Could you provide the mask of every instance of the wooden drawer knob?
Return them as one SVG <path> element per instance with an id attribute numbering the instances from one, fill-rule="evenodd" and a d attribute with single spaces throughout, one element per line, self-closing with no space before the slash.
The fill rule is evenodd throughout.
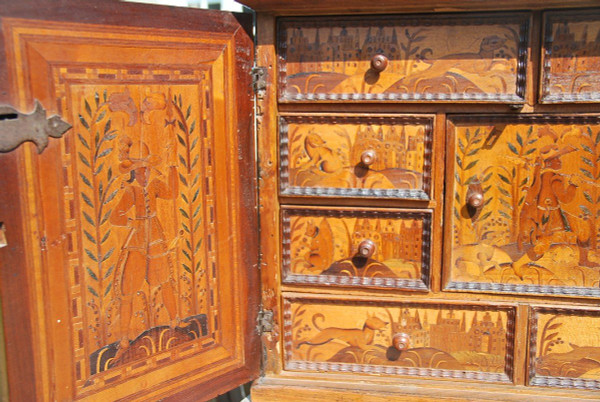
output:
<path id="1" fill-rule="evenodd" d="M 369 258 L 373 256 L 375 252 L 376 248 L 376 247 L 375 243 L 371 240 L 367 239 L 361 242 L 358 247 L 358 255 L 361 257 L 365 258 Z"/>
<path id="2" fill-rule="evenodd" d="M 373 57 L 371 61 L 371 68 L 377 72 L 383 72 L 386 68 L 388 65 L 389 61 L 387 57 L 382 54 L 378 54 L 374 56 Z"/>
<path id="3" fill-rule="evenodd" d="M 484 197 L 483 192 L 480 186 L 469 185 L 466 196 L 466 201 L 468 206 L 472 208 L 477 209 L 482 207 L 484 203 Z"/>
<path id="4" fill-rule="evenodd" d="M 361 155 L 361 163 L 365 166 L 369 166 L 373 164 L 375 162 L 376 158 L 376 152 L 373 150 L 365 150 Z"/>
<path id="5" fill-rule="evenodd" d="M 403 351 L 408 349 L 410 346 L 410 337 L 408 334 L 404 333 L 397 333 L 393 336 L 392 341 L 392 343 L 394 347 L 395 348 L 399 351 Z"/>

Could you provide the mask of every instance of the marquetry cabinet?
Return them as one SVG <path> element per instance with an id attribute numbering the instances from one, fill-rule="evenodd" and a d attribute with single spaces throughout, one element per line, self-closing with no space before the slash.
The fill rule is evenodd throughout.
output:
<path id="1" fill-rule="evenodd" d="M 600 8 L 592 0 L 458 1 L 327 1 L 243 0 L 257 12 L 253 34 L 252 19 L 244 15 L 101 0 L 91 5 L 76 1 L 27 0 L 3 5 L 0 14 L 0 158 L 2 190 L 0 194 L 0 288 L 6 359 L 4 371 L 10 400 L 205 400 L 251 380 L 253 401 L 372 400 L 597 400 L 600 395 Z"/>
<path id="2" fill-rule="evenodd" d="M 321 2 L 320 6 L 274 1 L 246 1 L 258 10 L 257 61 L 264 89 L 256 94 L 263 309 L 273 310 L 274 323 L 262 337 L 266 350 L 265 375 L 254 384 L 253 397 L 258 400 L 314 400 L 318 398 L 348 400 L 469 400 L 598 399 L 600 390 L 599 338 L 600 254 L 598 250 L 600 131 L 600 10 L 584 3 L 557 3 L 380 2 L 376 4 Z"/>

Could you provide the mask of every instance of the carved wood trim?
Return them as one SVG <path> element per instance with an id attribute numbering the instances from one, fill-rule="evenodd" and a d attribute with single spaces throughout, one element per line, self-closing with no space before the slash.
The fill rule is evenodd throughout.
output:
<path id="1" fill-rule="evenodd" d="M 521 124 L 598 124 L 600 121 L 600 115 L 587 114 L 577 115 L 545 114 L 530 114 L 508 115 L 474 114 L 469 115 L 456 115 L 448 117 L 448 121 L 452 123 L 475 123 L 479 122 L 484 123 L 491 122 Z"/>
<path id="2" fill-rule="evenodd" d="M 364 116 L 327 116 L 305 115 L 296 115 L 292 116 L 279 116 L 280 169 L 280 191 L 282 195 L 299 196 L 342 197 L 363 197 L 394 198 L 426 201 L 431 199 L 431 177 L 433 133 L 433 118 L 428 116 Z M 340 124 L 371 125 L 425 125 L 423 165 L 423 178 L 422 189 L 376 189 L 354 188 L 312 187 L 290 186 L 289 161 L 290 152 L 289 148 L 288 127 L 289 123 L 296 124 Z"/>
<path id="3" fill-rule="evenodd" d="M 534 294 L 544 296 L 593 297 L 600 297 L 600 289 L 580 287 L 553 286 L 539 285 L 507 284 L 476 282 L 458 282 L 450 281 L 444 290 L 478 292 L 495 292 L 521 294 Z"/>
<path id="4" fill-rule="evenodd" d="M 278 76 L 278 98 L 280 102 L 299 102 L 308 101 L 312 102 L 333 101 L 385 101 L 454 102 L 461 101 L 474 102 L 525 103 L 526 71 L 530 24 L 530 13 L 511 13 L 509 14 L 463 14 L 459 16 L 450 14 L 424 15 L 417 14 L 409 16 L 401 15 L 387 15 L 383 18 L 375 16 L 345 17 L 316 17 L 304 18 L 300 17 L 279 19 L 277 27 Z M 344 93 L 340 94 L 322 93 L 299 94 L 291 95 L 286 94 L 287 84 L 287 27 L 294 26 L 305 28 L 329 28 L 335 26 L 341 26 L 345 28 L 372 27 L 407 27 L 430 26 L 464 26 L 501 24 L 514 23 L 520 24 L 517 54 L 516 89 L 515 94 L 473 93 L 454 93 L 450 94 L 436 93 Z"/>
<path id="5" fill-rule="evenodd" d="M 356 211 L 340 210 L 322 210 L 302 208 L 284 208 L 282 212 L 282 282 L 288 284 L 360 287 L 387 288 L 421 291 L 428 291 L 430 286 L 432 215 L 432 211 L 426 210 L 413 210 L 377 211 L 360 210 Z M 300 216 L 311 216 L 345 218 L 397 219 L 401 218 L 408 219 L 421 219 L 423 223 L 423 232 L 421 256 L 421 279 L 401 279 L 397 278 L 321 275 L 312 275 L 296 274 L 291 272 L 291 239 L 290 217 L 293 215 Z M 332 243 L 331 248 L 335 247 Z"/>
<path id="6" fill-rule="evenodd" d="M 567 308 L 540 306 L 535 306 L 531 308 L 529 316 L 530 325 L 529 332 L 529 350 L 527 366 L 528 368 L 528 385 L 547 387 L 570 388 L 585 390 L 600 390 L 600 380 L 580 378 L 547 376 L 537 375 L 535 363 L 537 352 L 537 343 L 539 314 L 551 314 L 573 316 L 573 315 L 580 316 L 596 317 L 600 318 L 600 310 L 596 310 L 577 308 Z"/>
<path id="7" fill-rule="evenodd" d="M 587 10 L 548 12 L 544 13 L 543 22 L 543 41 L 541 66 L 542 74 L 540 88 L 540 102 L 548 104 L 557 103 L 586 102 L 600 102 L 600 86 L 596 91 L 579 93 L 573 92 L 561 94 L 550 94 L 549 88 L 551 79 L 550 75 L 551 71 L 554 39 L 552 29 L 554 23 L 564 23 L 565 25 L 571 22 L 596 22 L 600 21 L 600 11 L 596 9 Z"/>
<path id="8" fill-rule="evenodd" d="M 329 372 L 406 376 L 469 380 L 499 383 L 512 383 L 514 361 L 516 307 L 512 305 L 483 306 L 470 303 L 451 304 L 436 302 L 372 302 L 295 297 L 291 297 L 283 299 L 283 330 L 284 368 L 287 370 Z M 493 311 L 504 310 L 507 315 L 506 337 L 505 372 L 501 373 L 479 372 L 458 370 L 388 366 L 350 363 L 295 361 L 291 360 L 293 344 L 292 339 L 292 326 L 293 326 L 291 305 L 294 300 L 303 303 L 315 303 L 346 306 L 352 306 L 361 305 L 383 307 L 406 307 L 413 308 L 418 307 L 456 309 L 483 311 Z"/>

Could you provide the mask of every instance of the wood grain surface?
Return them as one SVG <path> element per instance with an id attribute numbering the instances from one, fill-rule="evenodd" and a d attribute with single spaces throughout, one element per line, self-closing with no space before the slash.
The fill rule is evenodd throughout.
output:
<path id="1" fill-rule="evenodd" d="M 129 5 L 108 1 L 89 8 L 77 3 L 69 14 L 67 1 L 48 11 L 49 3 L 29 2 L 4 8 L 1 13 L 4 52 L 3 71 L 8 101 L 25 111 L 36 99 L 74 126 L 61 140 L 51 140 L 47 150 L 39 156 L 29 144 L 3 157 L 11 176 L 2 178 L 3 188 L 12 192 L 0 219 L 8 226 L 13 253 L 2 251 L 3 279 L 1 283 L 5 317 L 10 393 L 15 400 L 59 400 L 175 397 L 178 401 L 208 398 L 256 377 L 260 361 L 258 338 L 244 335 L 255 331 L 258 302 L 256 191 L 250 72 L 253 41 L 231 13 L 192 12 L 170 8 Z M 156 21 L 139 17 L 156 15 Z M 118 17 L 111 6 L 123 11 Z"/>
<path id="2" fill-rule="evenodd" d="M 456 101 L 522 103 L 524 94 L 527 49 L 529 45 L 529 14 L 464 14 L 438 15 L 434 18 L 428 15 L 375 17 L 313 18 L 280 19 L 278 27 L 279 85 L 279 99 L 284 102 L 305 101 L 319 102 L 326 101 Z M 376 57 L 385 61 L 381 68 L 374 68 Z"/>
<path id="3" fill-rule="evenodd" d="M 260 48 L 270 55 L 269 68 L 278 55 L 278 84 L 264 96 L 279 96 L 279 104 L 271 103 L 279 112 L 279 138 L 271 130 L 277 129 L 274 116 L 264 128 L 261 145 L 273 155 L 280 146 L 280 177 L 264 175 L 264 186 L 281 187 L 278 200 L 269 199 L 263 220 L 269 222 L 266 248 L 280 254 L 268 257 L 267 270 L 282 280 L 278 334 L 284 337 L 267 349 L 267 361 L 285 360 L 255 385 L 253 395 L 257 400 L 337 398 L 347 400 L 565 400 L 597 398 L 594 362 L 573 360 L 584 355 L 593 357 L 597 290 L 595 195 L 597 184 L 595 154 L 598 108 L 594 103 L 594 42 L 597 10 L 550 11 L 555 8 L 594 6 L 589 2 L 485 2 L 379 2 L 375 4 L 290 2 L 256 2 L 265 28 Z M 335 173 L 353 154 L 341 138 L 345 129 L 351 151 L 355 140 L 347 122 L 394 115 L 433 116 L 430 199 L 419 200 L 373 192 L 362 197 Z M 360 276 L 331 280 L 323 276 L 340 258 L 356 223 L 343 214 L 373 209 L 381 212 L 432 210 L 430 288 L 424 291 L 378 288 Z M 528 10 L 528 31 L 516 41 L 525 44 L 519 50 L 520 100 L 502 106 L 500 96 L 484 105 L 454 92 L 455 100 L 434 96 L 415 103 L 412 91 L 401 100 L 386 95 L 385 74 L 400 74 L 406 82 L 414 74 L 429 82 L 477 68 L 477 57 L 464 58 L 473 63 L 463 69 L 457 64 L 458 54 L 482 55 L 484 44 L 495 47 L 491 37 L 506 38 L 497 32 L 470 31 L 471 14 L 444 14 L 453 11 L 482 11 L 494 9 L 503 13 L 480 13 L 483 22 L 498 18 L 496 28 L 503 25 L 507 10 Z M 485 352 L 470 351 L 476 374 L 462 366 L 460 373 L 429 367 L 441 362 L 425 359 L 425 350 L 436 349 L 460 362 L 467 349 L 470 329 L 498 322 L 498 314 L 506 306 L 512 318 L 499 326 L 512 337 L 513 347 L 506 357 L 504 374 L 494 373 L 475 363 Z M 409 51 L 428 49 L 441 56 L 434 61 L 428 53 L 405 71 L 402 57 L 390 57 L 378 80 L 366 81 L 369 68 L 368 44 L 373 43 L 388 57 L 395 39 L 407 49 L 413 28 L 431 29 L 428 36 L 419 32 Z M 548 90 L 555 64 L 584 84 L 576 93 L 590 92 L 577 100 L 570 88 Z M 566 51 L 552 59 L 548 47 L 569 26 L 572 34 L 561 37 L 580 45 L 577 58 Z M 441 44 L 449 42 L 460 31 L 460 43 L 472 48 L 439 53 Z M 458 331 L 445 327 L 444 345 L 435 344 L 436 325 L 452 324 Z M 397 13 L 443 12 L 415 17 L 413 25 L 399 28 L 406 17 Z M 557 344 L 540 355 L 539 336 Z M 447 30 L 444 18 L 466 22 Z M 575 65 L 590 68 L 587 76 L 568 68 Z M 495 336 L 491 325 L 481 332 L 488 340 Z M 408 359 L 412 334 L 414 354 L 422 359 Z M 440 24 L 419 25 L 428 19 L 442 18 Z M 378 15 L 343 17 L 352 12 Z M 553 90 L 557 100 L 547 98 Z M 541 336 L 544 327 L 554 326 Z M 577 366 L 577 373 L 565 369 Z"/>

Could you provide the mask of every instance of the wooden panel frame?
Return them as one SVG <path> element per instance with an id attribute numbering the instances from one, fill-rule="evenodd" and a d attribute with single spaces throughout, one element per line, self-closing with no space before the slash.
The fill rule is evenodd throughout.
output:
<path id="1" fill-rule="evenodd" d="M 576 10 L 545 12 L 543 15 L 543 29 L 544 35 L 540 65 L 541 72 L 540 83 L 540 103 L 545 104 L 576 103 L 596 103 L 600 102 L 600 80 L 596 80 L 596 90 L 589 92 L 574 92 L 574 88 L 564 93 L 556 94 L 550 94 L 550 89 L 548 88 L 551 84 L 550 71 L 552 67 L 553 47 L 555 43 L 553 33 L 553 25 L 559 23 L 567 24 L 570 22 L 596 22 L 600 27 L 600 9 L 585 9 L 583 10 Z M 574 85 L 577 78 L 576 76 L 570 84 Z M 596 73 L 600 75 L 600 64 Z M 595 58 L 600 57 L 598 53 Z M 573 51 L 570 47 L 568 51 Z"/>
<path id="2" fill-rule="evenodd" d="M 431 272 L 431 264 L 432 210 L 408 209 L 389 209 L 385 210 L 349 209 L 338 208 L 334 209 L 297 208 L 285 207 L 281 211 L 282 239 L 282 283 L 287 284 L 295 284 L 307 286 L 315 285 L 324 286 L 340 286 L 356 288 L 382 288 L 415 291 L 426 291 L 430 290 Z M 301 216 L 330 217 L 340 218 L 344 217 L 353 218 L 387 219 L 412 218 L 421 219 L 423 223 L 423 231 L 421 257 L 421 279 L 409 279 L 374 277 L 356 277 L 325 275 L 312 275 L 298 274 L 291 272 L 290 265 L 291 261 L 290 250 L 291 241 L 290 216 Z"/>
<path id="3" fill-rule="evenodd" d="M 280 194 L 284 196 L 354 197 L 392 198 L 410 200 L 429 201 L 431 197 L 432 166 L 434 117 L 430 115 L 412 115 L 408 116 L 398 115 L 336 115 L 332 114 L 324 115 L 316 115 L 296 114 L 294 115 L 280 115 L 279 119 L 280 169 Z M 289 156 L 290 158 L 288 131 L 288 124 L 331 124 L 366 125 L 407 126 L 412 124 L 425 125 L 424 142 L 422 189 L 401 189 L 353 188 L 313 187 L 293 186 L 289 184 Z"/>
<path id="4" fill-rule="evenodd" d="M 538 375 L 536 372 L 535 362 L 537 351 L 537 336 L 540 329 L 538 323 L 539 314 L 556 313 L 556 317 L 565 316 L 575 316 L 594 317 L 600 319 L 600 310 L 596 309 L 577 307 L 562 307 L 540 306 L 534 306 L 530 309 L 529 320 L 529 329 L 528 334 L 529 338 L 528 368 L 528 375 L 527 384 L 533 386 L 563 388 L 594 391 L 600 390 L 600 379 L 592 379 L 568 377 L 559 377 Z M 552 330 L 557 324 L 556 322 L 548 328 L 543 328 L 542 337 L 548 329 Z M 552 337 L 550 333 L 544 337 L 550 342 Z M 589 347 L 589 345 L 584 346 L 578 345 L 580 347 Z M 566 364 L 575 362 L 563 362 Z M 600 349 L 597 345 L 595 349 Z M 548 324 L 552 321 L 548 321 Z"/>
<path id="5" fill-rule="evenodd" d="M 278 20 L 278 36 L 277 40 L 279 77 L 278 82 L 278 100 L 283 103 L 306 102 L 322 102 L 326 101 L 341 102 L 373 101 L 420 102 L 455 102 L 524 104 L 525 98 L 528 42 L 530 42 L 530 26 L 531 14 L 527 13 L 493 14 L 439 14 L 434 17 L 430 15 L 389 15 L 384 18 L 374 16 L 352 17 L 339 17 L 283 18 Z M 433 94 L 427 93 L 343 93 L 339 94 L 329 93 L 300 93 L 293 95 L 288 95 L 286 91 L 288 86 L 286 62 L 288 44 L 286 28 L 292 27 L 326 28 L 334 25 L 346 28 L 365 27 L 376 26 L 417 27 L 421 25 L 430 26 L 459 26 L 492 25 L 511 22 L 520 26 L 518 34 L 519 38 L 516 59 L 516 67 L 515 76 L 516 86 L 514 94 L 468 93 Z"/>
<path id="6" fill-rule="evenodd" d="M 10 393 L 14 399 L 69 399 L 90 396 L 99 390 L 106 400 L 124 396 L 142 398 L 174 397 L 177 401 L 212 397 L 231 388 L 234 384 L 247 382 L 258 375 L 260 360 L 260 344 L 258 336 L 246 336 L 255 333 L 259 294 L 257 263 L 258 255 L 254 150 L 250 76 L 252 41 L 249 35 L 250 16 L 240 16 L 240 21 L 230 13 L 189 10 L 99 0 L 93 7 L 68 0 L 60 3 L 27 1 L 3 6 L 1 47 L 8 60 L 0 59 L 0 75 L 3 79 L 2 99 L 23 110 L 29 110 L 34 98 L 40 99 L 50 113 L 67 113 L 56 100 L 53 86 L 32 72 L 61 66 L 61 57 L 69 54 L 69 39 L 80 45 L 91 38 L 102 47 L 135 45 L 135 39 L 143 38 L 147 51 L 153 36 L 164 44 L 158 45 L 164 52 L 178 47 L 193 52 L 203 47 L 210 50 L 191 62 L 191 69 L 202 63 L 216 62 L 217 68 L 210 73 L 233 96 L 223 97 L 224 90 L 217 93 L 214 106 L 230 117 L 219 119 L 219 131 L 223 132 L 222 147 L 212 156 L 215 161 L 221 160 L 222 172 L 236 178 L 220 191 L 226 200 L 215 214 L 215 218 L 232 223 L 245 236 L 243 241 L 213 241 L 213 245 L 222 255 L 227 267 L 238 267 L 236 272 L 221 273 L 213 293 L 231 292 L 233 296 L 225 301 L 223 319 L 229 322 L 239 321 L 236 327 L 217 337 L 219 344 L 207 345 L 205 358 L 215 364 L 205 367 L 180 360 L 169 374 L 164 359 L 158 370 L 162 376 L 157 382 L 138 372 L 123 381 L 122 375 L 109 375 L 106 384 L 76 392 L 72 381 L 77 370 L 64 363 L 71 355 L 70 340 L 78 335 L 70 327 L 69 309 L 80 309 L 69 301 L 66 289 L 69 275 L 61 272 L 68 241 L 60 220 L 64 215 L 62 186 L 70 182 L 60 162 L 61 152 L 76 140 L 71 132 L 62 140 L 51 139 L 47 150 L 39 157 L 29 144 L 1 158 L 3 172 L 14 172 L 3 181 L 7 203 L 16 207 L 3 210 L 0 219 L 11 225 L 9 230 L 12 253 L 2 249 L 2 291 L 8 350 Z M 56 48 L 42 46 L 45 40 L 61 40 L 64 52 L 51 54 Z M 25 67 L 15 67 L 27 51 L 34 55 L 35 62 Z M 157 59 L 145 59 L 131 69 L 141 66 L 157 69 Z M 40 186 L 37 173 L 45 171 L 51 186 Z M 87 52 L 87 57 L 101 63 L 102 52 Z M 162 79 L 159 72 L 146 77 L 148 81 Z M 138 18 L 142 15 L 163 15 L 157 19 Z M 201 39 L 210 32 L 218 32 L 210 39 Z M 97 81 L 116 79 L 107 75 Z M 115 33 L 112 39 L 108 33 L 111 28 Z M 187 68 L 183 62 L 176 69 Z M 170 68 L 163 62 L 160 68 Z M 234 211 L 232 204 L 241 207 Z M 53 78 L 50 73 L 42 78 Z M 11 279 L 18 273 L 18 280 Z"/>
<path id="7" fill-rule="evenodd" d="M 300 2 L 285 0 L 239 0 L 244 4 L 259 12 L 268 12 L 277 15 L 304 15 L 317 13 L 322 14 L 374 13 L 415 12 L 471 12 L 475 10 L 535 10 L 547 8 L 592 7 L 597 5 L 596 0 L 547 0 L 542 2 L 538 0 L 504 0 L 500 2 L 491 2 L 487 0 L 405 0 L 400 3 L 396 0 L 382 0 L 375 3 L 366 3 L 362 0 L 349 0 L 341 4 L 336 0 L 321 0 L 317 3 L 312 1 Z"/>
<path id="8" fill-rule="evenodd" d="M 265 80 L 267 84 L 265 89 L 258 91 L 255 98 L 255 113 L 258 149 L 257 159 L 259 172 L 258 190 L 259 195 L 260 254 L 261 296 L 261 308 L 273 312 L 273 324 L 271 330 L 262 332 L 263 357 L 262 368 L 266 373 L 277 373 L 281 371 L 281 317 L 280 252 L 281 246 L 279 233 L 280 229 L 280 204 L 277 196 L 279 168 L 278 166 L 277 119 L 276 78 L 276 58 L 274 42 L 275 34 L 275 20 L 271 15 L 259 13 L 256 17 L 257 32 L 256 55 L 256 65 L 266 70 Z"/>
<path id="9" fill-rule="evenodd" d="M 486 114 L 474 115 L 454 115 L 449 117 L 447 127 L 447 140 L 446 177 L 447 183 L 454 183 L 455 167 L 456 163 L 455 134 L 452 129 L 453 123 L 478 123 L 485 124 L 486 122 L 524 124 L 548 123 L 553 124 L 582 124 L 591 123 L 600 124 L 600 115 L 564 115 L 554 114 L 490 115 Z M 504 293 L 527 295 L 535 295 L 573 297 L 600 297 L 600 289 L 589 287 L 578 287 L 520 284 L 477 282 L 460 282 L 451 280 L 451 270 L 452 252 L 447 252 L 444 257 L 443 266 L 444 290 L 449 291 Z M 446 192 L 445 201 L 445 213 L 446 219 L 454 219 L 453 207 L 454 203 L 453 184 L 449 184 Z M 445 227 L 444 237 L 447 248 L 452 244 L 452 235 L 453 225 L 449 220 Z"/>
<path id="10" fill-rule="evenodd" d="M 367 301 L 337 300 L 330 297 L 314 296 L 285 296 L 283 302 L 283 327 L 284 369 L 292 371 L 314 371 L 332 373 L 370 374 L 444 379 L 477 381 L 495 383 L 513 383 L 514 369 L 512 365 L 515 351 L 515 334 L 516 306 L 508 303 L 478 304 L 468 302 L 423 300 L 413 301 Z M 292 337 L 292 302 L 323 304 L 339 306 L 350 306 L 354 305 L 380 307 L 397 307 L 422 306 L 432 308 L 439 307 L 479 311 L 501 310 L 506 312 L 508 319 L 506 326 L 506 348 L 504 373 L 477 372 L 458 370 L 393 366 L 380 366 L 365 364 L 329 362 L 290 361 L 293 346 Z"/>

